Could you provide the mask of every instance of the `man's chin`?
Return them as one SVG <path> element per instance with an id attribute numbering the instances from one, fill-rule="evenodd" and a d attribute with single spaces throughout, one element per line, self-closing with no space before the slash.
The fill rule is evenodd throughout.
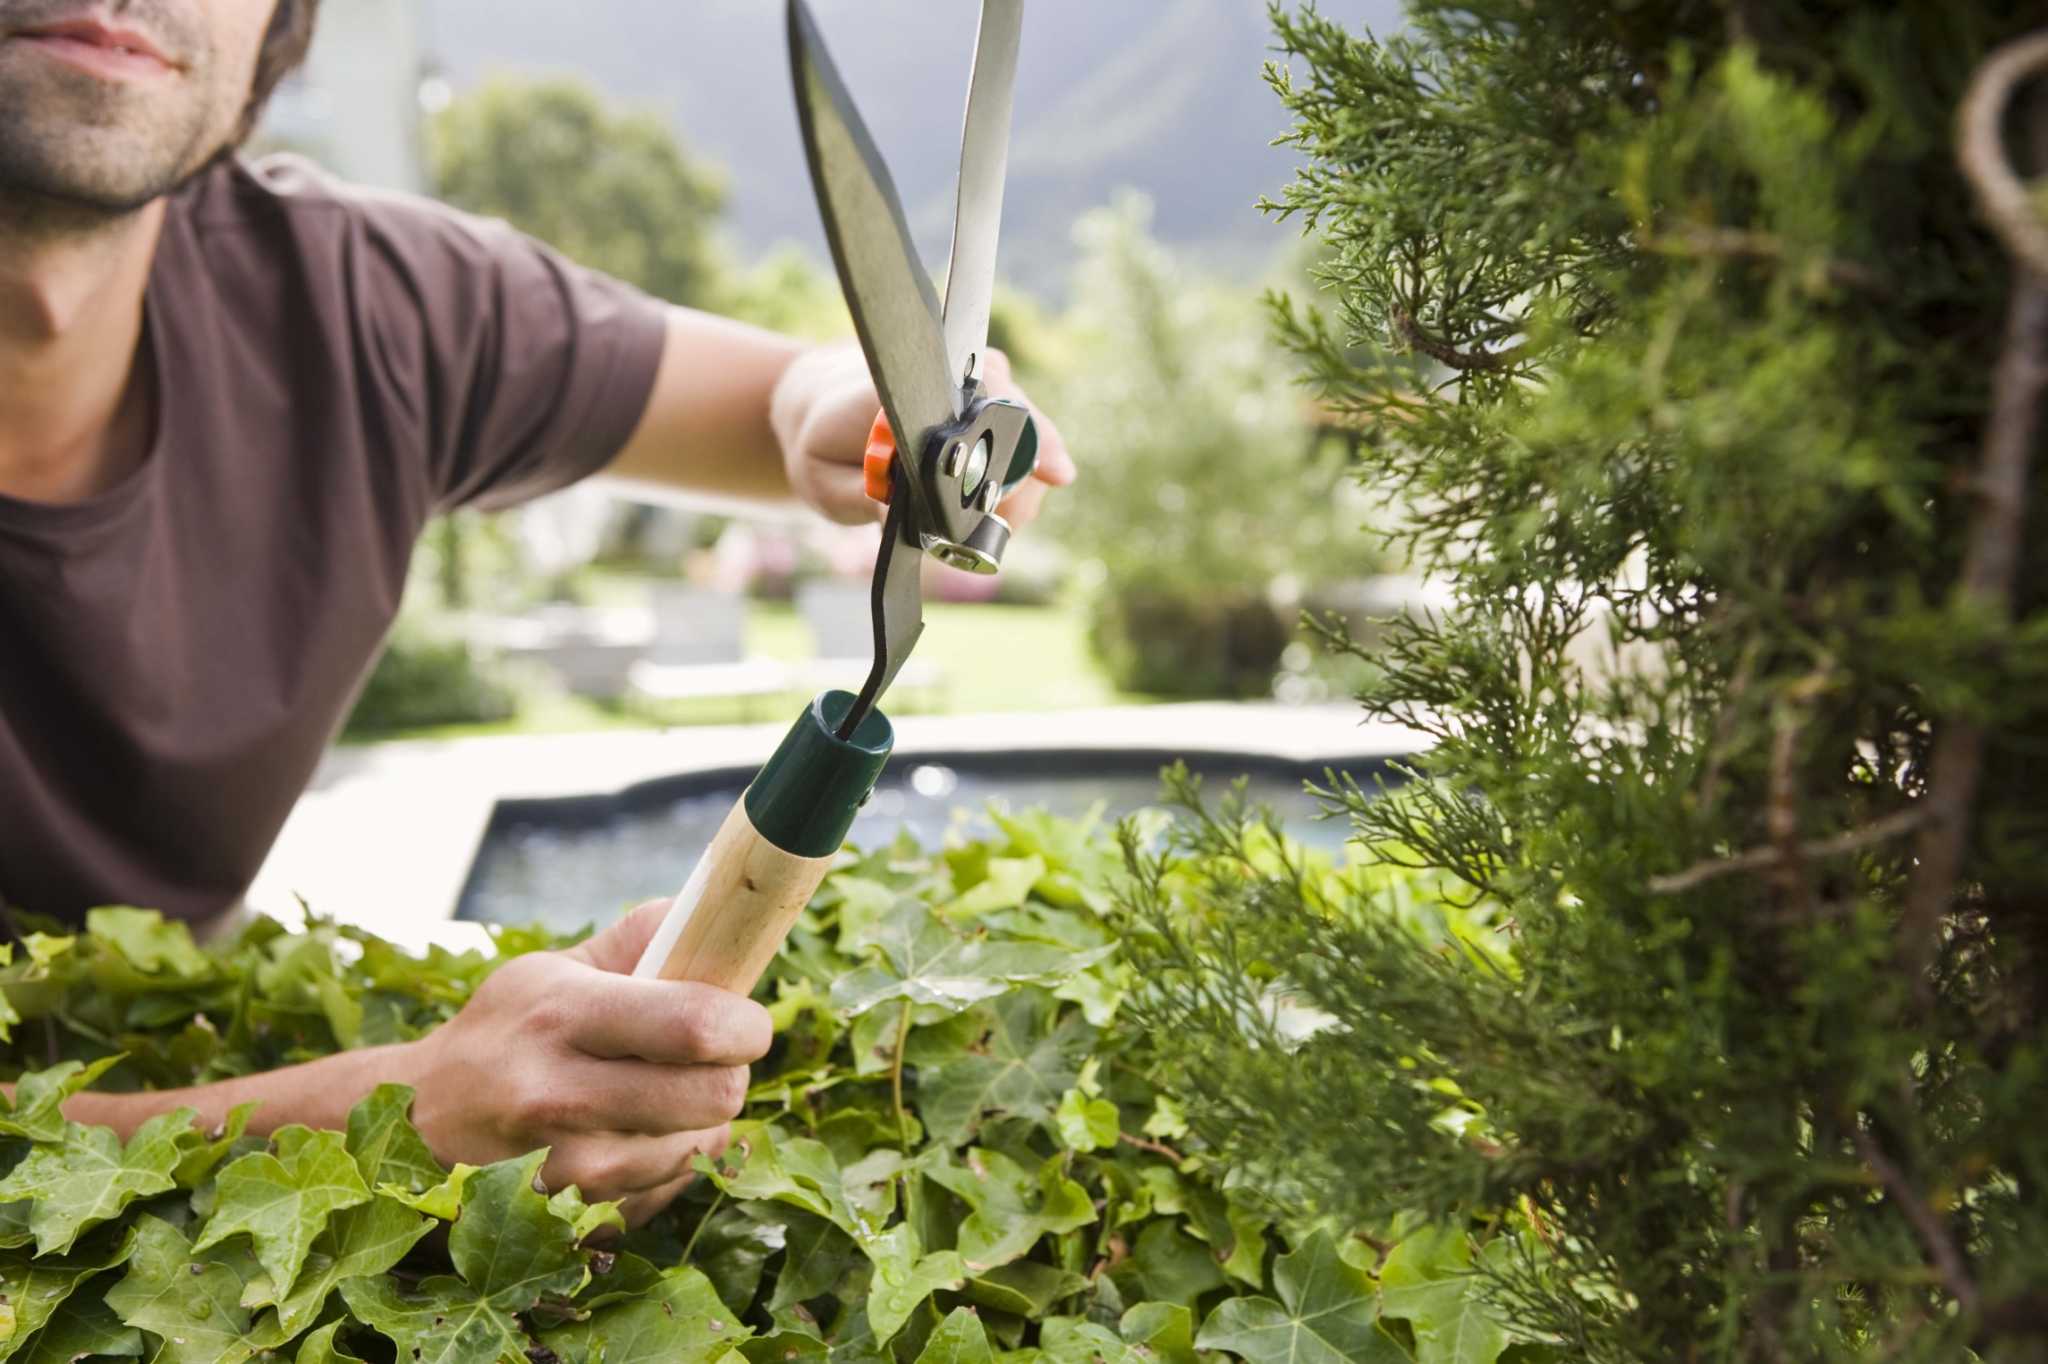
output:
<path id="1" fill-rule="evenodd" d="M 179 156 L 174 162 L 162 157 L 129 157 L 112 161 L 78 154 L 86 149 L 74 148 L 71 154 L 59 157 L 22 153 L 36 150 L 14 145 L 0 132 L 0 217 L 14 217 L 44 209 L 51 215 L 86 222 L 95 218 L 111 220 L 131 216 L 165 195 L 173 193 L 214 158 L 210 156 Z"/>

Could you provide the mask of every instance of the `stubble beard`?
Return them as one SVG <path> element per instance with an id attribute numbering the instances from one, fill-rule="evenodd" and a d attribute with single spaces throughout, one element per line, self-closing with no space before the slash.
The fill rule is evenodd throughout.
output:
<path id="1" fill-rule="evenodd" d="M 117 226 L 191 177 L 217 154 L 239 117 L 239 104 L 214 86 L 220 68 L 207 40 L 167 7 L 143 0 L 114 6 L 114 13 L 142 26 L 184 66 L 165 79 L 133 84 L 104 81 L 31 52 L 10 50 L 0 42 L 0 232 L 18 238 L 89 233 Z M 18 29 L 76 9 L 68 0 L 0 0 L 0 31 Z"/>

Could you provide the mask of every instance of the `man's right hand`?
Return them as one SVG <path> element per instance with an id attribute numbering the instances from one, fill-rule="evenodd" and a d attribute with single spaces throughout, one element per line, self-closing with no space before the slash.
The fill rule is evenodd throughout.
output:
<path id="1" fill-rule="evenodd" d="M 666 900 L 646 903 L 606 930 L 572 949 L 517 957 L 487 978 L 456 1017 L 413 1045 L 414 1122 L 440 1160 L 478 1165 L 550 1147 L 541 1177 L 551 1192 L 574 1182 L 589 1202 L 624 1198 L 627 1221 L 635 1226 L 668 1204 L 689 1181 L 694 1156 L 722 1154 L 748 1089 L 748 1065 L 766 1054 L 773 1036 L 768 1011 L 747 998 L 709 985 L 634 978 L 629 973 L 669 907 Z"/>

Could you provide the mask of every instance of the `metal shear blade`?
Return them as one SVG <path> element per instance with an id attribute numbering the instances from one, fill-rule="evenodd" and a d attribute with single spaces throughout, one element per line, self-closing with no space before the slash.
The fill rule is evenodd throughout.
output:
<path id="1" fill-rule="evenodd" d="M 979 358 L 986 349 L 1023 0 L 984 0 L 964 126 L 953 247 L 943 311 L 918 257 L 890 174 L 843 82 L 804 0 L 788 0 L 788 37 L 800 126 L 828 242 L 861 345 L 895 439 L 890 505 L 873 588 L 876 647 L 875 664 L 842 729 L 850 734 L 894 678 L 922 630 L 920 572 L 926 546 L 958 536 L 962 515 L 991 514 L 999 489 L 987 489 L 986 504 L 943 510 L 932 505 L 931 488 L 917 477 L 918 462 L 942 431 L 959 446 L 962 465 L 987 453 L 974 447 L 974 404 L 979 394 Z M 988 471 L 995 482 L 1006 483 L 1007 467 Z M 1015 423 L 1004 423 L 1015 448 Z M 994 517 L 988 528 L 1008 532 Z"/>

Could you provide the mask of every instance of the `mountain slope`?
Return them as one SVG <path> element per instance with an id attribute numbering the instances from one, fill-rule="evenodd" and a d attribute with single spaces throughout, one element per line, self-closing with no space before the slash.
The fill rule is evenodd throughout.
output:
<path id="1" fill-rule="evenodd" d="M 1259 195 L 1276 191 L 1290 173 L 1288 154 L 1267 144 L 1286 125 L 1283 112 L 1259 75 L 1269 40 L 1263 0 L 1032 0 L 1026 14 L 1004 238 L 1004 273 L 1033 288 L 1057 289 L 1063 278 L 1072 218 L 1129 185 L 1154 197 L 1160 235 L 1228 265 L 1261 261 L 1285 238 L 1251 207 Z M 823 250 L 800 153 L 789 89 L 780 4 L 772 0 L 620 0 L 566 9 L 555 0 L 426 0 L 424 38 L 431 56 L 459 89 L 497 71 L 580 74 L 615 99 L 662 111 L 690 147 L 729 168 L 733 234 L 750 257 L 785 239 Z M 927 259 L 937 266 L 946 251 L 959 128 L 978 8 L 966 0 L 813 0 L 820 24 L 890 166 Z M 1320 0 L 1324 13 L 1382 31 L 1398 21 L 1398 0 Z"/>

